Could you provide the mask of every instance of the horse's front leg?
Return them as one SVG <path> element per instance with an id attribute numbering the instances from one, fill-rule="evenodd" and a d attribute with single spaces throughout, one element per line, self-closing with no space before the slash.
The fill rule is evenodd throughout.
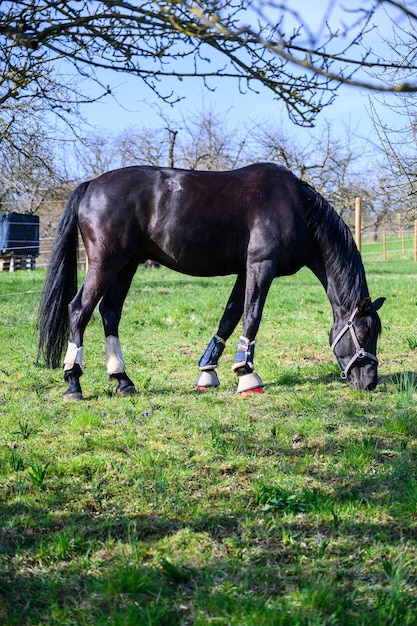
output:
<path id="1" fill-rule="evenodd" d="M 215 369 L 226 345 L 226 341 L 230 337 L 241 317 L 243 312 L 243 308 L 245 289 L 245 281 L 243 276 L 238 275 L 234 286 L 230 295 L 216 334 L 210 342 L 199 362 L 200 374 L 197 379 L 196 384 L 199 389 L 205 389 L 218 386 L 220 383 Z"/>
<path id="2" fill-rule="evenodd" d="M 243 334 L 240 338 L 234 364 L 232 368 L 239 377 L 238 392 L 242 395 L 249 393 L 259 393 L 263 391 L 264 384 L 258 374 L 254 373 L 254 362 L 255 340 L 259 327 L 266 298 L 273 279 L 275 266 L 269 261 L 254 263 L 248 261 L 244 308 L 243 329 Z"/>

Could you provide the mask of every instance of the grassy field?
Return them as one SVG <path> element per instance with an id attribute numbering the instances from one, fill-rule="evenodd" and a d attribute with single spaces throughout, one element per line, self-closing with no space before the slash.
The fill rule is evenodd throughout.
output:
<path id="1" fill-rule="evenodd" d="M 43 369 L 35 364 L 37 339 L 34 327 L 44 272 L 0 273 L 0 624 L 131 625 L 370 625 L 417 625 L 417 365 L 417 263 L 406 261 L 366 263 L 371 296 L 388 298 L 381 312 L 383 332 L 379 345 L 380 386 L 371 394 L 353 392 L 340 379 L 328 343 L 332 311 L 321 286 L 308 271 L 276 281 L 269 296 L 257 342 L 256 368 L 266 384 L 265 394 L 243 399 L 236 394 L 237 381 L 231 370 L 240 328 L 228 344 L 218 370 L 221 387 L 203 394 L 195 389 L 197 362 L 214 332 L 233 281 L 229 278 L 199 279 L 180 276 L 164 270 L 139 270 L 126 303 L 120 334 L 128 371 L 140 391 L 135 397 L 117 398 L 105 372 L 104 342 L 98 313 L 86 330 L 82 403 L 64 403 L 62 372 Z"/>

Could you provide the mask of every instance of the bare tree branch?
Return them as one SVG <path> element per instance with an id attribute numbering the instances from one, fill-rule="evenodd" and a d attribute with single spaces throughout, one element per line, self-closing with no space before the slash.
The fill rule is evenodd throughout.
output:
<path id="1" fill-rule="evenodd" d="M 286 2 L 264 2 L 260 0 L 212 0 L 208 2 L 167 0 L 140 2 L 118 0 L 86 1 L 0 1 L 0 103 L 21 99 L 41 99 L 52 109 L 69 110 L 79 102 L 88 100 L 87 79 L 101 86 L 100 97 L 109 92 L 96 72 L 108 70 L 136 75 L 163 100 L 173 103 L 181 96 L 167 88 L 165 79 L 199 77 L 206 82 L 225 77 L 237 79 L 240 89 L 258 90 L 263 86 L 284 102 L 293 121 L 303 125 L 312 125 L 318 113 L 332 101 L 340 85 L 346 84 L 374 91 L 417 92 L 416 62 L 411 59 L 405 68 L 409 74 L 400 81 L 388 84 L 377 77 L 373 82 L 360 70 L 368 68 L 382 73 L 401 66 L 401 58 L 384 58 L 365 44 L 372 29 L 371 20 L 381 7 L 408 19 L 415 29 L 416 12 L 393 0 L 367 0 L 344 12 L 347 21 L 345 26 L 330 26 L 336 8 L 343 13 L 342 3 L 331 0 L 324 3 L 323 26 L 319 35 L 315 35 L 302 18 L 302 10 L 296 11 L 288 7 Z M 85 87 L 67 86 L 65 74 L 74 76 L 74 67 Z M 61 94 L 58 99 L 53 95 L 58 86 Z M 284 29 L 284 18 L 290 21 Z M 66 85 L 66 96 L 61 97 Z"/>

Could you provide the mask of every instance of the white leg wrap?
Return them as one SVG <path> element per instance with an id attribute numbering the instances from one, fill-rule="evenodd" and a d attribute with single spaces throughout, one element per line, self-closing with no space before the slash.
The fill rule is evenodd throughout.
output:
<path id="1" fill-rule="evenodd" d="M 123 359 L 122 354 L 120 342 L 118 338 L 114 336 L 107 336 L 106 339 L 106 353 L 107 371 L 109 375 L 124 373 L 125 371 L 125 363 Z"/>
<path id="2" fill-rule="evenodd" d="M 70 370 L 76 363 L 82 368 L 83 347 L 77 347 L 76 343 L 69 342 L 66 354 L 64 360 L 64 371 Z"/>

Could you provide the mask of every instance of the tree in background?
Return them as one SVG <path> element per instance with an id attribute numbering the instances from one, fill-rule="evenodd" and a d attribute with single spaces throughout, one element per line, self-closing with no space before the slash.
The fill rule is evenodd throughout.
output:
<path id="1" fill-rule="evenodd" d="M 227 115 L 218 113 L 213 107 L 207 108 L 203 105 L 200 110 L 192 114 L 184 114 L 180 121 L 173 122 L 166 115 L 162 116 L 171 139 L 168 165 L 191 169 L 222 170 L 233 169 L 245 165 L 256 159 L 250 145 L 250 134 L 251 124 L 246 128 L 231 126 Z"/>
<path id="2" fill-rule="evenodd" d="M 401 210 L 401 219 L 397 220 L 397 230 L 408 228 L 417 218 L 417 114 L 415 98 L 408 94 L 400 94 L 393 99 L 383 95 L 370 97 L 371 116 L 378 136 L 379 202 L 381 214 L 388 214 L 394 210 Z M 417 33 L 410 22 L 401 22 L 392 24 L 392 31 L 386 42 L 386 48 L 394 49 L 403 56 L 405 69 L 400 68 L 390 69 L 385 78 L 387 84 L 402 80 L 407 74 L 407 66 L 417 61 Z M 389 109 L 391 122 L 389 124 L 382 118 L 381 113 L 385 108 Z M 380 105 L 377 109 L 376 104 Z"/>
<path id="3" fill-rule="evenodd" d="M 283 165 L 311 184 L 333 204 L 341 216 L 351 221 L 355 205 L 355 198 L 359 195 L 365 198 L 372 197 L 372 190 L 370 184 L 370 172 L 364 171 L 362 150 L 355 145 L 348 128 L 344 137 L 335 137 L 330 125 L 326 126 L 320 137 L 312 137 L 302 146 L 292 136 L 281 127 L 254 123 L 247 128 L 231 126 L 225 122 L 224 115 L 211 108 L 207 110 L 203 108 L 187 115 L 181 121 L 173 120 L 161 113 L 159 126 L 152 129 L 152 134 L 147 128 L 134 127 L 105 136 L 101 133 L 90 133 L 79 148 L 77 161 L 79 178 L 88 178 L 114 168 L 140 164 L 214 170 L 236 168 L 255 161 L 271 161 Z"/>
<path id="4" fill-rule="evenodd" d="M 0 118 L 4 122 L 0 126 L 0 213 L 6 213 L 10 210 L 16 210 L 16 204 L 17 200 L 19 212 L 36 213 L 46 198 L 50 199 L 60 177 L 57 170 L 57 160 L 55 154 L 55 146 L 49 135 L 49 131 L 42 117 L 33 112 L 29 105 L 9 107 L 7 111 L 1 111 Z"/>
<path id="5" fill-rule="evenodd" d="M 243 131 L 228 125 L 222 116 L 212 108 L 206 110 L 204 106 L 197 112 L 183 116 L 181 120 L 173 120 L 165 113 L 159 111 L 160 125 L 151 129 L 144 127 L 131 127 L 117 133 L 92 132 L 84 137 L 82 143 L 77 146 L 72 177 L 82 178 L 96 176 L 108 170 L 133 165 L 148 165 L 185 168 L 186 169 L 207 169 L 211 170 L 230 169 L 244 165 L 255 158 L 249 147 L 249 130 Z"/>

